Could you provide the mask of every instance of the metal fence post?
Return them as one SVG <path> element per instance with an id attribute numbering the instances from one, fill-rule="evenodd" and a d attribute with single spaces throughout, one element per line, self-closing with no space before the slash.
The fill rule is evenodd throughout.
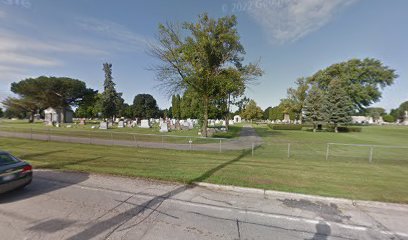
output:
<path id="1" fill-rule="evenodd" d="M 92 136 L 90 131 L 89 134 L 89 144 L 92 144 Z"/>
<path id="2" fill-rule="evenodd" d="M 136 135 L 134 133 L 133 135 L 134 143 L 137 148 L 137 146 Z"/>
<path id="3" fill-rule="evenodd" d="M 161 137 L 162 143 L 162 147 L 164 147 L 164 136 Z M 190 143 L 190 145 L 191 145 L 191 144 Z M 191 149 L 191 146 L 190 147 Z"/>
<path id="4" fill-rule="evenodd" d="M 326 155 L 326 160 L 328 160 L 329 156 L 329 148 L 330 144 L 327 144 Z"/>
<path id="5" fill-rule="evenodd" d="M 373 147 L 370 147 L 370 152 L 369 159 L 369 163 L 372 163 L 373 155 Z"/>
<path id="6" fill-rule="evenodd" d="M 254 155 L 254 143 L 252 143 L 252 158 Z"/>
<path id="7" fill-rule="evenodd" d="M 290 158 L 290 151 L 291 145 L 292 144 L 288 143 L 288 158 Z"/>
<path id="8" fill-rule="evenodd" d="M 113 134 L 111 131 L 111 135 L 112 147 L 114 145 L 114 141 Z"/>
<path id="9" fill-rule="evenodd" d="M 50 134 L 51 129 L 49 127 L 48 130 L 48 141 L 52 140 L 51 139 Z"/>
<path id="10" fill-rule="evenodd" d="M 222 150 L 222 141 L 220 138 L 219 145 L 219 151 L 221 154 Z"/>
<path id="11" fill-rule="evenodd" d="M 30 128 L 30 140 L 33 140 L 33 130 L 34 129 Z"/>

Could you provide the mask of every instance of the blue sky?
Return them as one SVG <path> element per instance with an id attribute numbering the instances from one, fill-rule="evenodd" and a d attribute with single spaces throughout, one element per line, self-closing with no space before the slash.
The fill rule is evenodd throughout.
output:
<path id="1" fill-rule="evenodd" d="M 101 90 L 103 82 L 102 62 L 109 62 L 113 63 L 113 75 L 119 92 L 123 92 L 125 100 L 130 104 L 138 93 L 150 93 L 157 99 L 160 107 L 165 108 L 171 106 L 168 98 L 157 90 L 153 72 L 146 70 L 156 61 L 146 53 L 147 44 L 154 39 L 158 24 L 167 21 L 194 21 L 200 13 L 207 12 L 213 17 L 234 14 L 238 16 L 238 29 L 247 54 L 246 61 L 260 61 L 265 73 L 256 84 L 247 90 L 246 95 L 254 99 L 263 108 L 279 104 L 280 99 L 285 97 L 286 91 L 298 77 L 309 76 L 318 70 L 334 63 L 354 58 L 372 57 L 380 59 L 386 65 L 396 70 L 399 76 L 394 85 L 385 89 L 382 100 L 374 105 L 391 109 L 408 100 L 408 29 L 406 25 L 408 21 L 408 1 L 402 0 L 252 0 L 213 0 L 205 1 L 183 0 L 163 1 L 155 0 L 146 1 L 68 0 L 0 0 L 0 99 L 10 95 L 10 83 L 30 77 L 44 75 L 72 77 L 85 81 L 89 87 Z"/>

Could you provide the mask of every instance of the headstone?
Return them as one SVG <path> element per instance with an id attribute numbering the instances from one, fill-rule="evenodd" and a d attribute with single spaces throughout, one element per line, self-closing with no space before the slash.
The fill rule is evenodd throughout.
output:
<path id="1" fill-rule="evenodd" d="M 180 122 L 176 122 L 175 127 L 176 130 L 181 130 L 181 127 Z"/>
<path id="2" fill-rule="evenodd" d="M 145 119 L 144 119 L 140 121 L 142 122 L 141 123 L 140 128 L 150 128 L 149 120 Z"/>
<path id="3" fill-rule="evenodd" d="M 234 125 L 234 120 L 229 120 L 229 125 Z"/>
<path id="4" fill-rule="evenodd" d="M 283 122 L 286 123 L 290 123 L 291 119 L 290 121 L 290 115 L 286 113 L 284 114 L 284 118 Z"/>
<path id="5" fill-rule="evenodd" d="M 220 120 L 217 119 L 215 122 L 216 125 L 219 125 L 220 124 Z"/>
<path id="6" fill-rule="evenodd" d="M 167 123 L 164 122 L 160 124 L 160 132 L 168 132 L 168 127 Z"/>
<path id="7" fill-rule="evenodd" d="M 114 123 L 109 121 L 107 126 L 109 127 L 107 128 L 112 128 L 113 124 Z"/>
<path id="8" fill-rule="evenodd" d="M 100 122 L 100 124 L 99 129 L 103 129 L 104 130 L 108 129 L 108 123 L 106 122 Z"/>
<path id="9" fill-rule="evenodd" d="M 123 120 L 122 120 L 118 122 L 118 128 L 124 128 L 125 126 L 125 124 Z"/>
<path id="10" fill-rule="evenodd" d="M 403 120 L 403 125 L 407 125 L 408 127 L 408 111 L 405 111 L 404 122 Z"/>
<path id="11" fill-rule="evenodd" d="M 81 118 L 83 119 L 80 119 L 80 123 L 78 124 L 82 125 L 86 125 L 85 119 Z"/>
<path id="12" fill-rule="evenodd" d="M 233 120 L 234 120 L 235 123 L 241 123 L 242 122 L 242 118 L 238 115 L 235 115 Z"/>

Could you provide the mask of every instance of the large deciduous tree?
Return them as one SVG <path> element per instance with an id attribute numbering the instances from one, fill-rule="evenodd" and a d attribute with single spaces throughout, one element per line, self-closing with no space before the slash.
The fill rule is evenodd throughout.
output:
<path id="1" fill-rule="evenodd" d="M 244 107 L 244 109 L 242 113 L 242 117 L 245 119 L 249 120 L 253 120 L 262 119 L 263 115 L 263 113 L 262 109 L 258 106 L 254 100 L 250 100 L 248 104 Z"/>
<path id="2" fill-rule="evenodd" d="M 201 101 L 202 106 L 203 124 L 203 135 L 207 137 L 209 106 L 212 101 L 217 99 L 224 98 L 229 94 L 233 94 L 237 89 L 231 88 L 231 84 L 226 84 L 227 80 L 233 82 L 231 83 L 245 86 L 253 78 L 262 74 L 262 72 L 258 66 L 254 64 L 243 65 L 243 56 L 245 53 L 244 49 L 240 42 L 240 38 L 237 31 L 237 21 L 235 16 L 228 16 L 217 19 L 212 19 L 206 14 L 201 14 L 197 23 L 191 23 L 187 22 L 181 26 L 173 24 L 159 25 L 158 44 L 151 47 L 151 54 L 158 59 L 162 63 L 152 68 L 156 71 L 156 76 L 160 83 L 161 88 L 171 96 L 176 92 L 184 91 L 190 89 L 197 94 Z"/>
<path id="3" fill-rule="evenodd" d="M 156 101 L 152 95 L 148 94 L 139 94 L 135 96 L 133 103 L 134 116 L 140 118 L 152 118 L 157 117 L 159 113 L 159 109 Z"/>
<path id="4" fill-rule="evenodd" d="M 344 86 L 346 93 L 352 101 L 354 106 L 355 110 L 361 110 L 378 101 L 381 97 L 381 89 L 382 89 L 393 84 L 395 79 L 398 77 L 394 70 L 386 66 L 384 66 L 382 62 L 376 59 L 368 58 L 362 60 L 358 59 L 352 59 L 348 61 L 334 64 L 324 69 L 319 71 L 308 79 L 309 82 L 318 84 L 321 89 L 326 90 L 329 88 L 330 84 L 333 80 L 339 81 Z"/>
<path id="5" fill-rule="evenodd" d="M 299 78 L 294 82 L 297 86 L 296 88 L 292 88 L 292 87 L 287 90 L 287 98 L 281 100 L 281 103 L 283 107 L 287 113 L 291 112 L 295 114 L 295 116 L 298 120 L 302 121 L 302 112 L 305 102 L 307 95 L 307 90 L 310 88 L 306 79 L 302 77 L 303 78 Z"/>
<path id="6" fill-rule="evenodd" d="M 27 110 L 30 114 L 29 122 L 32 122 L 34 114 L 41 110 L 49 107 L 60 108 L 64 109 L 69 107 L 78 105 L 82 101 L 83 97 L 94 90 L 86 88 L 86 84 L 82 81 L 65 77 L 51 77 L 41 76 L 37 78 L 30 78 L 17 82 L 11 83 L 11 91 L 19 96 L 19 98 L 9 98 L 5 100 L 3 104 L 11 108 L 23 110 Z"/>

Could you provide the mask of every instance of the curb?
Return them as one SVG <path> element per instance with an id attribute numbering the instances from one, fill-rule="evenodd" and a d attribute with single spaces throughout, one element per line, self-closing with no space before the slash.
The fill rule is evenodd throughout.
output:
<path id="1" fill-rule="evenodd" d="M 353 206 L 360 205 L 376 206 L 380 207 L 395 208 L 400 210 L 404 210 L 408 212 L 408 204 L 403 204 L 383 202 L 374 201 L 356 200 L 341 198 L 329 197 L 310 195 L 298 193 L 293 193 L 271 190 L 252 188 L 238 187 L 230 185 L 224 185 L 214 184 L 202 182 L 195 182 L 194 185 L 210 189 L 219 190 L 230 191 L 238 193 L 246 193 L 263 195 L 264 198 L 268 197 L 279 198 L 307 199 L 318 201 L 325 201 L 353 205 Z"/>

